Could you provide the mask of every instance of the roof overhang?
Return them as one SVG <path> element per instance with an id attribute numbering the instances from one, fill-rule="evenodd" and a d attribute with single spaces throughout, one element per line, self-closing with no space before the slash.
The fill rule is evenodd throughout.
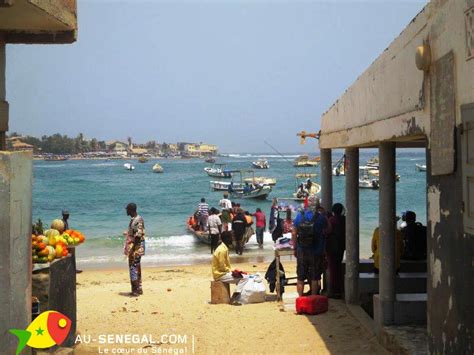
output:
<path id="1" fill-rule="evenodd" d="M 9 43 L 41 44 L 56 43 L 71 43 L 76 40 L 77 32 L 77 9 L 76 0 L 0 0 L 0 34 L 4 42 Z"/>

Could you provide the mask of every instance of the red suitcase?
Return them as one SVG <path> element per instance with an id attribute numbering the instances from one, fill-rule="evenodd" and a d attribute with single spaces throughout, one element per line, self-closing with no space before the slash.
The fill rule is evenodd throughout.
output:
<path id="1" fill-rule="evenodd" d="M 321 295 L 312 295 L 310 296 L 301 296 L 296 299 L 296 312 L 299 314 L 306 314 L 313 315 L 323 313 L 328 311 L 328 297 Z"/>

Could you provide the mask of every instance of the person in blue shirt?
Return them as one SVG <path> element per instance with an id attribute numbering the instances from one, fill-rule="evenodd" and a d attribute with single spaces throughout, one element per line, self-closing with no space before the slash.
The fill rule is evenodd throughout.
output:
<path id="1" fill-rule="evenodd" d="M 293 221 L 292 240 L 295 247 L 295 255 L 297 259 L 297 291 L 300 297 L 304 292 L 304 283 L 306 279 L 310 285 L 311 294 L 316 295 L 320 288 L 321 275 L 324 270 L 324 260 L 325 238 L 324 232 L 327 227 L 327 218 L 321 206 L 317 205 L 314 213 L 310 208 L 300 212 Z M 308 244 L 308 232 L 312 236 Z M 307 228 L 302 228 L 304 223 Z M 306 242 L 303 241 L 305 237 Z"/>

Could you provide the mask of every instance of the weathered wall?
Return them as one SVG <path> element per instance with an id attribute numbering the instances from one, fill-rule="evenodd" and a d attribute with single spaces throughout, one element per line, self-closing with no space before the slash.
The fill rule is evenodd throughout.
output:
<path id="1" fill-rule="evenodd" d="M 31 152 L 0 152 L 0 284 L 0 303 L 1 307 L 0 316 L 0 354 L 13 354 L 17 344 L 17 339 L 7 331 L 11 328 L 25 329 L 31 321 L 31 272 L 32 262 L 31 258 L 32 182 L 32 159 Z"/>
<path id="2" fill-rule="evenodd" d="M 428 193 L 428 283 L 427 287 L 428 295 L 428 343 L 431 354 L 474 354 L 473 344 L 474 318 L 474 269 L 473 265 L 474 245 L 474 235 L 463 234 L 462 203 L 462 183 L 460 135 L 456 134 L 457 143 L 456 152 L 457 157 L 455 174 L 436 176 L 429 174 L 431 162 L 429 151 L 427 155 L 428 171 L 427 175 Z"/>
<path id="3" fill-rule="evenodd" d="M 342 148 L 352 146 L 374 145 L 383 140 L 396 140 L 401 137 L 430 135 L 430 76 L 417 69 L 415 63 L 416 48 L 429 40 L 433 63 L 451 51 L 454 53 L 456 104 L 460 105 L 474 101 L 474 59 L 470 54 L 468 46 L 474 33 L 473 21 L 465 19 L 469 15 L 465 12 L 474 5 L 474 0 L 437 0 L 429 3 L 407 27 L 322 117 L 320 148 Z M 459 105 L 456 112 L 459 114 Z"/>

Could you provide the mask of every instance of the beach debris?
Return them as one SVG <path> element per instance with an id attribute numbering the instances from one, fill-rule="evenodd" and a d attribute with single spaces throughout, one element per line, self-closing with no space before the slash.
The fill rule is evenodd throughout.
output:
<path id="1" fill-rule="evenodd" d="M 122 307 L 121 311 L 122 309 L 122 312 L 127 312 L 127 308 L 126 307 Z"/>
<path id="2" fill-rule="evenodd" d="M 167 288 L 167 292 L 171 292 L 173 290 L 171 288 Z"/>

